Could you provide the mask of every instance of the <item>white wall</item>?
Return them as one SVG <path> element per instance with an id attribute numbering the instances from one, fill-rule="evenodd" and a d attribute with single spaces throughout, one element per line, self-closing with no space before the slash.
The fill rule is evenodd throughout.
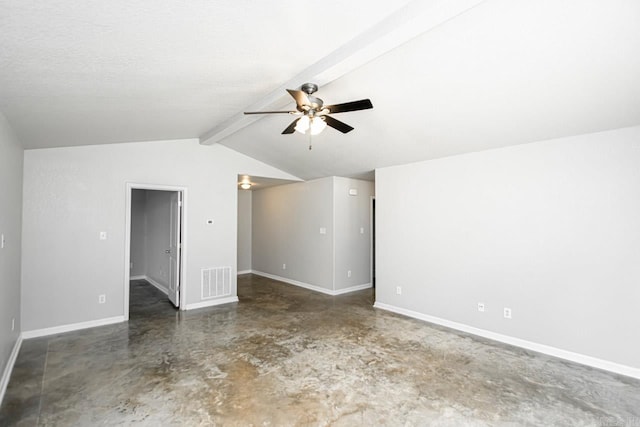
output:
<path id="1" fill-rule="evenodd" d="M 377 302 L 477 328 L 640 369 L 640 309 L 640 127 L 634 127 L 525 145 L 376 170 L 377 250 Z M 510 307 L 514 316 L 511 320 L 503 318 L 503 307 Z M 477 302 L 486 304 L 486 313 L 477 312 Z M 402 295 L 396 295 L 396 286 L 402 286 Z"/>
<path id="2" fill-rule="evenodd" d="M 145 222 L 146 196 L 146 190 L 136 190 L 132 190 L 131 207 L 131 239 L 130 260 L 133 266 L 130 270 L 130 276 L 141 276 L 146 275 L 146 257 L 145 246 L 146 242 L 145 233 L 146 226 Z"/>
<path id="3" fill-rule="evenodd" d="M 4 235 L 5 243 L 0 251 L 0 376 L 4 372 L 21 329 L 21 290 L 20 286 L 21 242 L 22 200 L 23 168 L 23 149 L 4 116 L 0 112 L 0 233 Z M 9 378 L 0 377 L 1 383 Z M 12 321 L 16 322 L 12 331 Z M 0 390 L 0 401 L 2 397 L 2 390 Z"/>
<path id="4" fill-rule="evenodd" d="M 238 272 L 248 271 L 252 269 L 252 191 L 248 190 L 238 190 L 238 253 L 237 266 Z"/>
<path id="5" fill-rule="evenodd" d="M 145 214 L 145 245 L 146 267 L 145 275 L 166 289 L 169 289 L 169 274 L 170 262 L 169 255 L 165 252 L 170 246 L 171 214 L 171 196 L 174 192 L 164 191 L 152 191 L 145 191 L 146 195 Z"/>
<path id="6" fill-rule="evenodd" d="M 372 182 L 336 177 L 328 177 L 311 181 L 255 190 L 252 197 L 253 247 L 252 267 L 255 271 L 274 275 L 332 292 L 357 286 L 370 285 L 370 201 L 374 188 Z M 347 193 L 352 188 L 358 190 L 358 196 L 351 196 Z M 321 228 L 326 230 L 325 234 L 320 233 Z M 359 234 L 361 226 L 365 233 Z M 348 277 L 349 269 L 353 275 Z M 281 267 L 286 263 L 286 270 Z"/>
<path id="7" fill-rule="evenodd" d="M 230 266 L 236 271 L 237 211 L 237 174 L 242 173 L 284 179 L 297 178 L 220 145 L 202 146 L 195 140 L 132 143 L 31 150 L 25 151 L 23 237 L 23 330 L 28 331 L 120 316 L 124 314 L 126 182 L 180 186 L 187 187 L 185 251 L 185 280 L 187 305 L 200 302 L 200 269 L 206 267 Z M 98 304 L 98 294 L 107 294 L 106 304 Z M 99 240 L 99 231 L 108 232 L 108 240 Z M 212 225 L 206 223 L 209 218 L 215 221 Z M 236 291 L 234 274 L 233 296 Z"/>
<path id="8" fill-rule="evenodd" d="M 267 188 L 253 191 L 252 200 L 252 228 L 253 232 L 252 249 L 253 270 L 287 278 L 329 290 L 333 290 L 333 203 L 332 199 L 333 189 L 333 178 L 329 177 L 316 180 Z M 326 228 L 326 234 L 320 234 L 320 228 Z M 286 264 L 286 270 L 282 269 L 282 264 Z"/>
<path id="9" fill-rule="evenodd" d="M 374 194 L 374 182 L 338 177 L 334 177 L 334 192 L 333 197 L 334 201 L 335 261 L 335 270 L 334 289 L 338 290 L 371 283 L 371 239 L 370 220 L 371 198 Z M 350 195 L 348 190 L 357 189 L 357 195 Z M 351 271 L 351 277 L 348 277 L 348 271 Z"/>

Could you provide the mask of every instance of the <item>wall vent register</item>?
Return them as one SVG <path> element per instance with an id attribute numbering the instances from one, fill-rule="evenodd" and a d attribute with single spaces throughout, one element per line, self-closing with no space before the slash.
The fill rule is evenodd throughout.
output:
<path id="1" fill-rule="evenodd" d="M 231 267 L 216 267 L 212 268 L 201 269 L 201 296 L 202 300 L 211 299 L 231 295 Z"/>

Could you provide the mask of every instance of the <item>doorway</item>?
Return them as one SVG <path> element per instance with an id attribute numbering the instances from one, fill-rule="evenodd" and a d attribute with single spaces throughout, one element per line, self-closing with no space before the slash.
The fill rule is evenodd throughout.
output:
<path id="1" fill-rule="evenodd" d="M 125 260 L 124 308 L 125 319 L 129 319 L 130 280 L 135 279 L 143 279 L 166 295 L 168 299 L 175 308 L 184 309 L 186 300 L 184 281 L 184 263 L 186 252 L 185 232 L 186 224 L 186 188 L 148 184 L 128 184 L 126 190 Z"/>
<path id="2" fill-rule="evenodd" d="M 375 289 L 376 285 L 376 228 L 375 200 L 375 196 L 371 196 L 371 208 L 370 210 L 371 214 L 370 223 L 371 231 L 370 229 L 371 243 L 371 249 L 370 253 L 371 255 L 370 259 L 371 273 L 371 283 L 373 288 Z"/>

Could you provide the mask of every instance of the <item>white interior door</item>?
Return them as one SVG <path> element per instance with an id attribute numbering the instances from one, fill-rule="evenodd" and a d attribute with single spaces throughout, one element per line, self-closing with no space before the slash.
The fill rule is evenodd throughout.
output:
<path id="1" fill-rule="evenodd" d="M 181 240 L 181 215 L 182 209 L 181 192 L 173 192 L 171 196 L 170 217 L 170 237 L 169 260 L 169 288 L 168 297 L 175 307 L 179 307 L 180 272 Z"/>

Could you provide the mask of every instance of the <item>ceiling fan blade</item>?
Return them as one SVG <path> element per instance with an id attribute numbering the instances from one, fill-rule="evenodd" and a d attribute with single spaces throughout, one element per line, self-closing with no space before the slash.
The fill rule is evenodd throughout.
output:
<path id="1" fill-rule="evenodd" d="M 287 89 L 287 92 L 295 99 L 296 103 L 299 107 L 305 105 L 311 105 L 311 103 L 306 93 L 302 91 L 298 90 L 293 90 Z"/>
<path id="2" fill-rule="evenodd" d="M 324 107 L 324 109 L 328 109 L 330 114 L 354 111 L 374 108 L 373 107 L 372 102 L 368 99 L 361 100 L 344 103 L 327 106 Z"/>
<path id="3" fill-rule="evenodd" d="M 298 112 L 296 111 L 258 111 L 256 112 L 244 112 L 245 115 L 266 114 L 298 114 Z"/>
<path id="4" fill-rule="evenodd" d="M 291 134 L 295 132 L 295 128 L 297 124 L 297 122 L 301 119 L 299 118 L 298 118 L 292 122 L 281 134 Z"/>
<path id="5" fill-rule="evenodd" d="M 335 119 L 330 116 L 322 116 L 325 120 L 327 125 L 343 133 L 347 133 L 354 129 L 354 128 L 349 125 L 345 123 Z"/>

